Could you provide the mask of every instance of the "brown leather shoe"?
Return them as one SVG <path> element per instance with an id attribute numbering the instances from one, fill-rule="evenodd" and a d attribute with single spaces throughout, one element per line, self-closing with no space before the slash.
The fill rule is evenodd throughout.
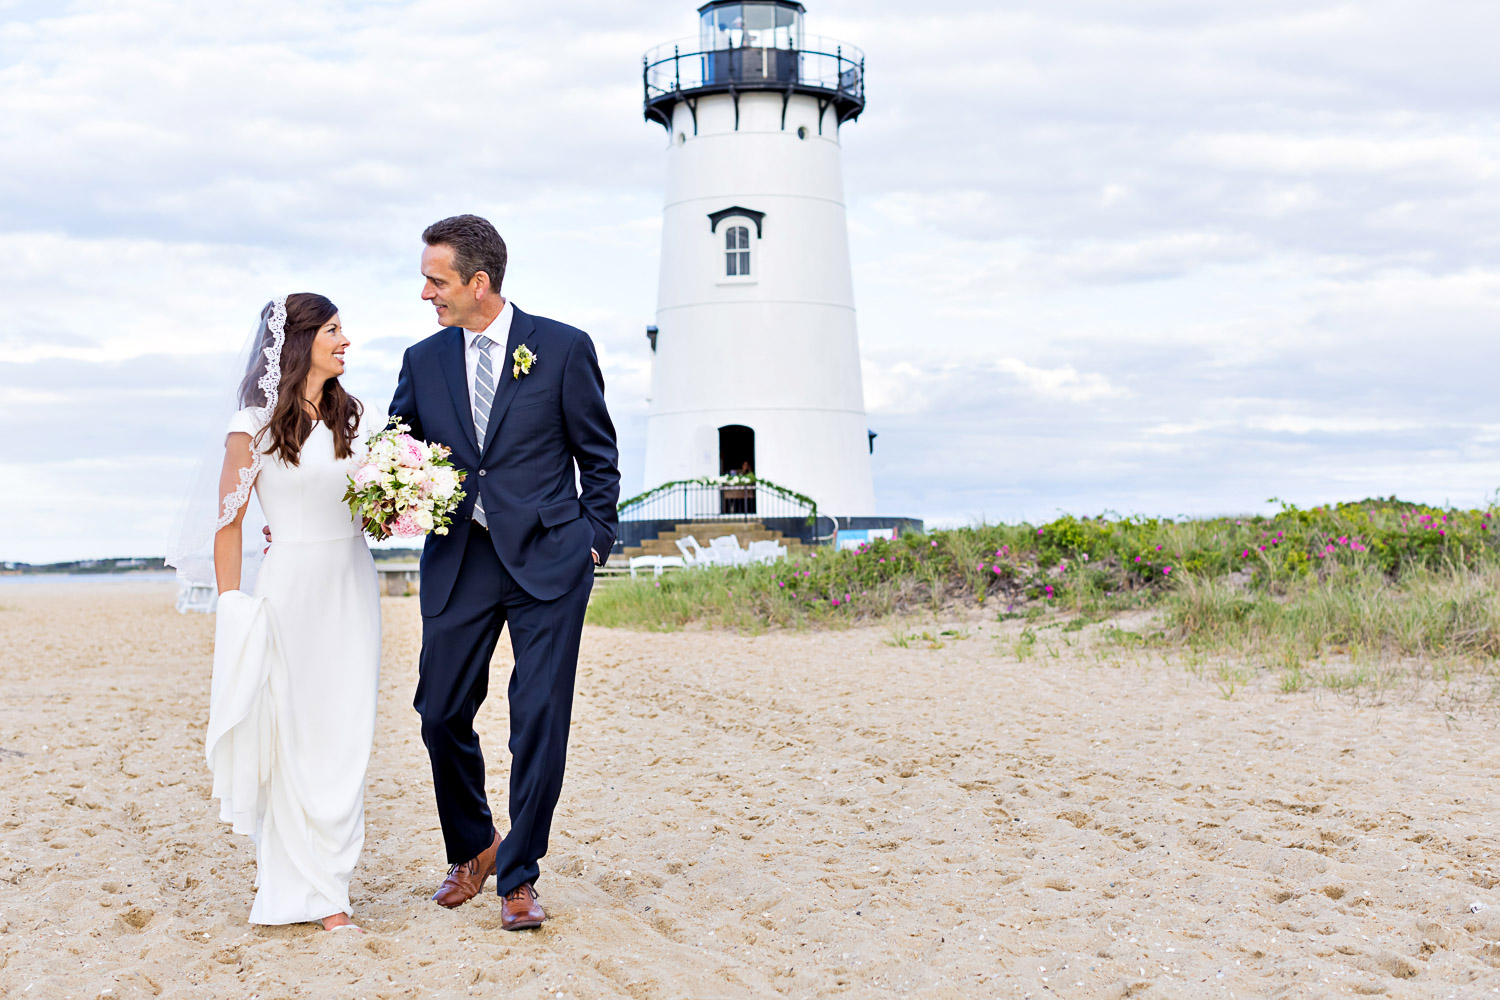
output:
<path id="1" fill-rule="evenodd" d="M 443 883 L 432 899 L 440 905 L 449 908 L 460 906 L 482 892 L 487 879 L 495 874 L 495 860 L 501 836 L 495 831 L 489 846 L 475 858 L 467 862 L 453 865 Z"/>
<path id="2" fill-rule="evenodd" d="M 537 895 L 531 883 L 524 883 L 504 896 L 502 912 L 502 928 L 507 931 L 516 931 L 538 928 L 547 919 L 547 915 L 537 900 Z"/>

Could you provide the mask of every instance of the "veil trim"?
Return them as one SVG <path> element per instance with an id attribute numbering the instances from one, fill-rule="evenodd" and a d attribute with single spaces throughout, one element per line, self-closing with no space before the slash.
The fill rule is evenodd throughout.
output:
<path id="1" fill-rule="evenodd" d="M 272 336 L 272 342 L 262 350 L 266 361 L 266 370 L 256 382 L 266 401 L 264 406 L 251 408 L 262 422 L 269 419 L 278 403 L 281 374 L 280 358 L 285 339 L 286 305 L 287 296 L 281 295 L 273 299 L 271 314 L 267 321 L 268 329 Z M 263 453 L 253 447 L 251 465 L 240 470 L 236 489 L 223 498 L 221 511 L 212 532 L 214 534 L 234 521 L 239 511 L 248 501 L 251 489 L 264 463 Z"/>

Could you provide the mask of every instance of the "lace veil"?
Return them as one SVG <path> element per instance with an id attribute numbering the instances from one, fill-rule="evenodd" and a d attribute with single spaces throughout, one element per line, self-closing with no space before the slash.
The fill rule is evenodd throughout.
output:
<path id="1" fill-rule="evenodd" d="M 264 546 L 261 529 L 265 522 L 251 492 L 265 459 L 260 448 L 252 448 L 252 465 L 241 471 L 236 487 L 226 494 L 221 491 L 220 482 L 229 424 L 237 412 L 250 409 L 257 427 L 266 423 L 278 402 L 281 373 L 280 359 L 285 337 L 286 297 L 281 295 L 262 308 L 258 328 L 237 357 L 227 387 L 213 397 L 212 403 L 202 415 L 206 436 L 192 483 L 175 522 L 168 545 L 166 563 L 175 568 L 181 588 L 216 588 L 213 554 L 215 536 L 221 528 L 231 523 L 242 508 L 248 507 L 243 525 L 244 550 L 241 575 L 241 590 L 250 592 Z"/>

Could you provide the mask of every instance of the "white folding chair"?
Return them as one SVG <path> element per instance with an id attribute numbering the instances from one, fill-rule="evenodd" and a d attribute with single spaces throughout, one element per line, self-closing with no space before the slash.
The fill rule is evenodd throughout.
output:
<path id="1" fill-rule="evenodd" d="M 667 567 L 681 568 L 686 566 L 685 558 L 659 555 L 643 555 L 630 558 L 629 562 L 631 578 L 636 579 L 637 567 L 652 567 L 654 578 L 660 578 Z"/>
<path id="2" fill-rule="evenodd" d="M 749 544 L 748 555 L 748 561 L 757 564 L 772 564 L 779 558 L 783 557 L 785 553 L 784 547 L 771 540 L 753 541 Z"/>
<path id="3" fill-rule="evenodd" d="M 682 554 L 685 567 L 701 567 L 709 564 L 709 560 L 705 559 L 706 552 L 694 536 L 687 536 L 676 541 L 676 545 Z"/>
<path id="4" fill-rule="evenodd" d="M 176 603 L 176 610 L 180 613 L 194 612 L 205 613 L 211 613 L 215 609 L 217 594 L 215 588 L 201 585 L 192 585 L 180 583 Z"/>
<path id="5" fill-rule="evenodd" d="M 748 560 L 748 554 L 740 546 L 736 535 L 716 537 L 709 542 L 716 564 L 727 566 L 744 565 Z"/>

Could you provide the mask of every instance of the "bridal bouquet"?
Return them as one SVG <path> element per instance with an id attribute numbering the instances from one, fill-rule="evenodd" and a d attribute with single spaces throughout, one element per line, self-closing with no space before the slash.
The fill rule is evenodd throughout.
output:
<path id="1" fill-rule="evenodd" d="M 352 474 L 344 499 L 370 536 L 380 540 L 389 534 L 402 538 L 415 538 L 430 532 L 447 535 L 450 516 L 467 494 L 460 488 L 466 474 L 454 467 L 449 459 L 452 450 L 439 444 L 428 444 L 409 436 L 410 427 L 394 415 L 386 428 L 368 436 L 366 454 Z"/>

